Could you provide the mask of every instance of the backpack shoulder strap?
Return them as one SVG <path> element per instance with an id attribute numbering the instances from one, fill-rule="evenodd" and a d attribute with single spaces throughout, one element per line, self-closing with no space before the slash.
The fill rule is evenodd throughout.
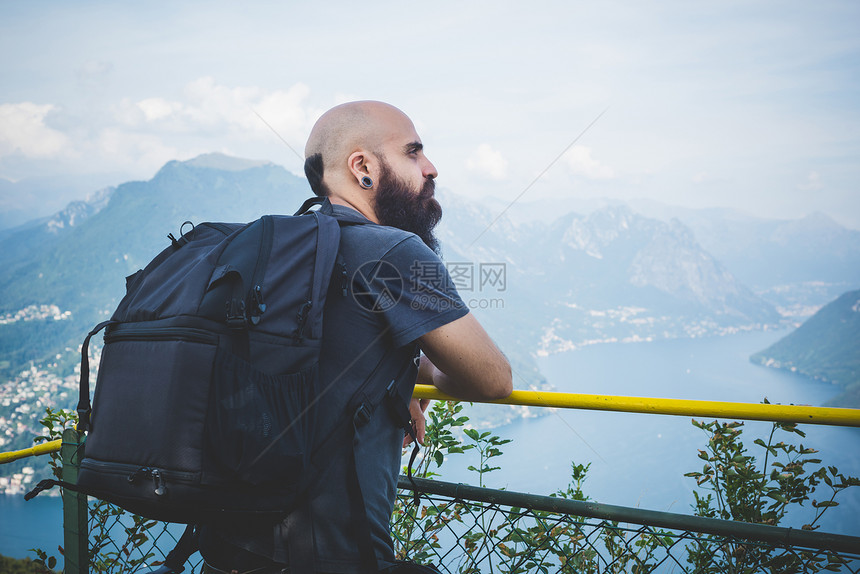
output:
<path id="1" fill-rule="evenodd" d="M 339 224 L 344 225 L 359 224 L 357 225 L 373 223 L 359 213 L 343 212 L 338 213 L 334 208 L 334 206 L 327 197 L 323 198 L 314 197 L 307 200 L 296 214 L 304 213 L 305 207 L 308 206 L 308 208 L 314 205 L 320 205 L 318 213 L 331 217 L 337 220 Z"/>
<path id="2" fill-rule="evenodd" d="M 329 200 L 325 197 L 314 196 L 304 201 L 300 208 L 293 214 L 296 216 L 301 215 L 309 212 L 314 205 L 319 205 L 321 206 Z"/>

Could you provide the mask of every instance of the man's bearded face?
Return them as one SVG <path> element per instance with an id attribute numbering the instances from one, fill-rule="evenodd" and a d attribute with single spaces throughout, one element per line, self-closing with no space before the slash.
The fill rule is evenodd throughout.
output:
<path id="1" fill-rule="evenodd" d="M 375 212 L 380 224 L 397 228 L 414 233 L 434 252 L 439 253 L 439 243 L 432 231 L 442 218 L 442 208 L 434 197 L 435 181 L 431 178 L 425 178 L 420 190 L 416 190 L 404 181 L 396 176 L 385 161 L 381 159 L 381 169 L 375 203 Z"/>

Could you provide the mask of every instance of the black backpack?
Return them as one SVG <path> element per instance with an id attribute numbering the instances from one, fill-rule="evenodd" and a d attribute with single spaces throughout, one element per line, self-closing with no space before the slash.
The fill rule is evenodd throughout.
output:
<path id="1" fill-rule="evenodd" d="M 151 519 L 190 524 L 247 518 L 280 520 L 300 502 L 327 464 L 328 452 L 338 441 L 350 443 L 354 426 L 388 396 L 395 399 L 404 428 L 411 430 L 402 392 L 390 385 L 380 396 L 365 390 L 374 378 L 373 372 L 350 400 L 348 415 L 333 429 L 313 429 L 315 403 L 323 393 L 318 374 L 325 300 L 333 275 L 346 295 L 347 272 L 337 255 L 341 227 L 337 218 L 307 209 L 323 200 L 313 197 L 293 216 L 265 216 L 249 224 L 203 223 L 177 238 L 144 269 L 127 278 L 127 292 L 110 320 L 99 325 L 85 338 L 82 354 L 78 431 L 88 431 L 77 486 L 46 479 L 27 495 L 27 500 L 54 484 L 89 494 Z M 90 405 L 88 354 L 89 339 L 106 327 L 92 411 Z M 310 447 L 310 436 L 323 437 Z"/>

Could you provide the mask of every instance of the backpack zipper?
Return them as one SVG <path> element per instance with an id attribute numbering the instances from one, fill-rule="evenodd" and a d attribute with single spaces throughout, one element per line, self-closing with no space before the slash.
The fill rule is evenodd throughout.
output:
<path id="1" fill-rule="evenodd" d="M 248 314 L 248 320 L 250 324 L 256 326 L 260 321 L 262 315 L 266 310 L 266 306 L 263 300 L 262 289 L 261 285 L 265 275 L 272 249 L 274 232 L 274 224 L 271 216 L 263 216 L 261 219 L 261 238 L 255 268 L 251 280 L 249 295 L 250 304 Z"/>
<path id="2" fill-rule="evenodd" d="M 142 327 L 138 328 L 128 328 L 109 332 L 105 335 L 104 340 L 106 344 L 119 341 L 149 341 L 180 340 L 189 342 L 209 344 L 217 344 L 219 338 L 216 334 L 200 329 L 181 327 L 163 327 L 151 328 Z"/>
<path id="3" fill-rule="evenodd" d="M 95 472 L 125 476 L 128 484 L 135 484 L 140 478 L 152 480 L 153 493 L 160 497 L 168 493 L 168 484 L 175 483 L 197 484 L 197 473 L 178 471 L 171 471 L 150 467 L 144 467 L 122 463 L 113 463 L 84 458 L 81 462 L 81 468 L 86 468 Z"/>
<path id="4" fill-rule="evenodd" d="M 297 327 L 294 333 L 294 341 L 299 345 L 304 339 L 304 329 L 314 303 L 314 295 L 313 291 L 314 285 L 314 280 L 317 272 L 316 265 L 317 261 L 314 257 L 314 267 L 311 274 L 311 279 L 306 300 L 299 312 L 297 318 Z M 319 251 L 320 227 L 319 214 L 316 212 L 311 212 L 311 214 L 316 220 L 317 228 L 315 252 Z"/>

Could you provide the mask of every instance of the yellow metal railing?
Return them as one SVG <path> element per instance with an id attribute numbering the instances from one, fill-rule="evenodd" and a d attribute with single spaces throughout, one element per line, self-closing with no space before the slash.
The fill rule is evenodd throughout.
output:
<path id="1" fill-rule="evenodd" d="M 47 454 L 59 451 L 62 445 L 62 438 L 56 440 L 44 443 L 25 449 L 14 451 L 0 453 L 0 464 L 7 463 L 32 456 Z"/>
<path id="2" fill-rule="evenodd" d="M 834 408 L 787 405 L 741 403 L 710 401 L 598 395 L 515 390 L 508 398 L 484 402 L 499 404 L 611 411 L 734 419 L 860 427 L 860 409 Z M 444 400 L 457 400 L 428 385 L 416 385 L 413 396 L 417 398 Z"/>
<path id="3" fill-rule="evenodd" d="M 860 409 L 819 407 L 807 406 L 745 403 L 618 396 L 515 390 L 508 398 L 484 402 L 496 404 L 609 411 L 734 419 L 860 427 Z M 0 464 L 11 462 L 26 457 L 58 452 L 61 446 L 61 440 L 55 440 L 22 450 L 0 453 Z M 441 400 L 458 400 L 429 385 L 416 385 L 413 397 Z"/>

